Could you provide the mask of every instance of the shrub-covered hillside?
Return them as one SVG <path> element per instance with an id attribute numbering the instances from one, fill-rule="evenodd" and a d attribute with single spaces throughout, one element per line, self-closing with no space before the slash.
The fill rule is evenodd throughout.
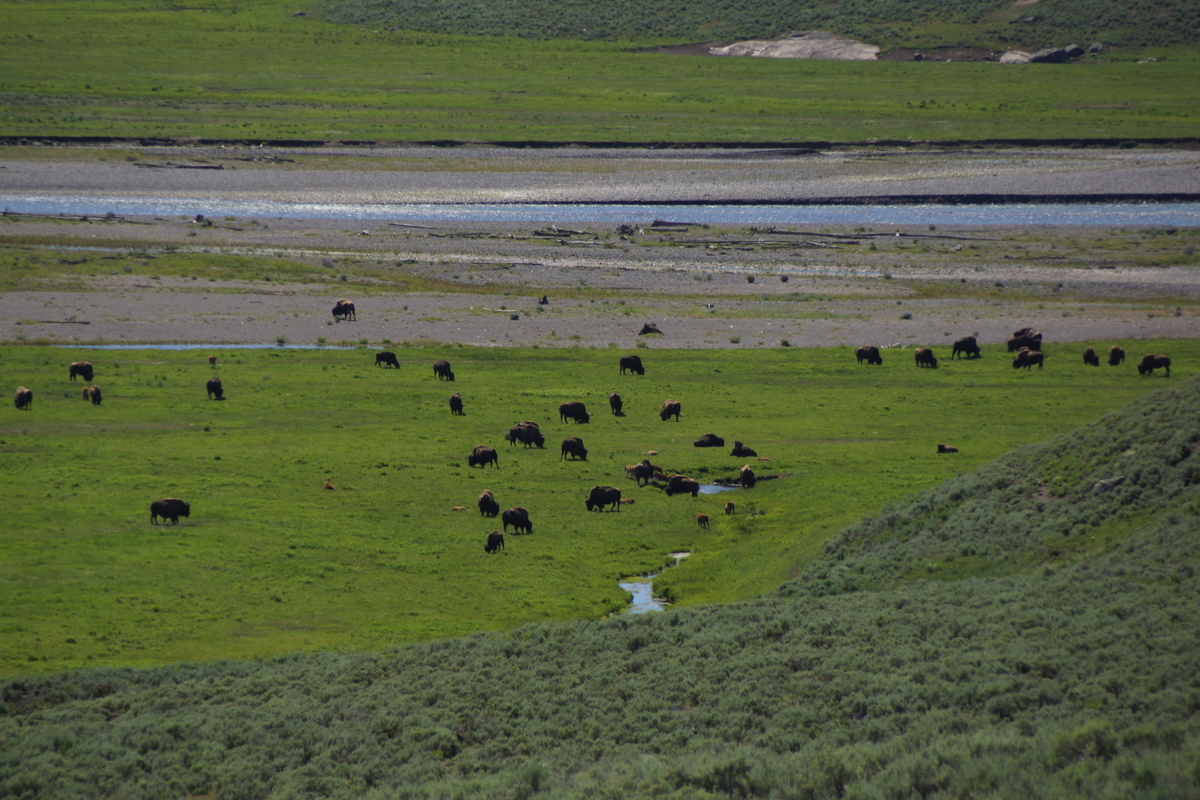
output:
<path id="1" fill-rule="evenodd" d="M 1200 6 L 1188 0 L 1044 0 L 1031 4 L 994 0 L 858 0 L 839 4 L 769 0 L 747 3 L 726 0 L 676 1 L 648 4 L 626 0 L 598 3 L 581 0 L 524 0 L 518 3 L 485 0 L 324 0 L 324 14 L 333 21 L 437 32 L 548 38 L 618 40 L 663 38 L 698 42 L 780 37 L 797 30 L 829 30 L 888 46 L 920 46 L 960 44 L 988 47 L 1010 46 L 1041 47 L 1077 42 L 1085 46 L 1094 41 L 1120 46 L 1195 43 L 1200 37 Z"/>
<path id="2" fill-rule="evenodd" d="M 1195 797 L 1200 787 L 1200 650 L 1196 646 L 1200 601 L 1196 534 L 1200 524 L 1200 381 L 1189 379 L 1054 442 L 1023 449 L 854 527 L 829 546 L 824 560 L 780 591 L 753 601 L 602 621 L 535 626 L 379 653 L 285 658 L 267 662 L 81 672 L 11 681 L 0 688 L 0 797 L 28 798 L 213 796 L 217 798 L 840 797 Z"/>

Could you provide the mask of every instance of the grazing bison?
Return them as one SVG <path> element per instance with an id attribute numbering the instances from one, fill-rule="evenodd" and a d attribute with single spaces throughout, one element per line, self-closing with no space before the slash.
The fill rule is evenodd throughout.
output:
<path id="1" fill-rule="evenodd" d="M 1087 347 L 1083 353 L 1083 364 L 1091 366 L 1099 366 L 1100 362 L 1099 358 L 1092 347 Z"/>
<path id="2" fill-rule="evenodd" d="M 980 350 L 975 336 L 967 336 L 959 339 L 954 342 L 952 352 L 952 359 L 958 358 L 960 353 L 964 354 L 968 359 L 973 358 L 978 358 L 980 355 Z"/>
<path id="3" fill-rule="evenodd" d="M 1035 363 L 1039 370 L 1043 369 L 1044 354 L 1037 350 L 1025 349 L 1021 349 L 1013 361 L 1013 368 L 1023 368 L 1030 370 Z"/>
<path id="4" fill-rule="evenodd" d="M 356 312 L 354 303 L 346 299 L 341 299 L 336 302 L 332 312 L 335 321 L 347 320 L 356 321 Z"/>
<path id="5" fill-rule="evenodd" d="M 577 423 L 590 423 L 590 414 L 587 412 L 585 404 L 579 401 L 573 401 L 565 403 L 559 405 L 560 421 L 564 422 L 568 419 L 572 419 Z"/>
<path id="6" fill-rule="evenodd" d="M 624 374 L 629 371 L 637 375 L 644 375 L 645 370 L 640 358 L 638 355 L 627 355 L 621 357 L 619 361 L 620 370 L 620 374 Z"/>
<path id="7" fill-rule="evenodd" d="M 513 525 L 515 533 L 532 533 L 532 526 L 526 509 L 522 507 L 513 507 L 504 511 L 501 516 L 504 532 L 506 533 L 509 525 Z"/>
<path id="8" fill-rule="evenodd" d="M 937 369 L 938 365 L 938 361 L 932 350 L 926 347 L 919 347 L 914 352 L 915 363 L 919 367 L 927 367 Z"/>
<path id="9" fill-rule="evenodd" d="M 102 401 L 102 397 L 101 388 L 97 385 L 92 385 L 89 390 L 87 390 L 89 399 L 93 405 L 101 405 Z"/>
<path id="10" fill-rule="evenodd" d="M 386 368 L 400 368 L 399 362 L 395 353 L 390 351 L 382 351 L 375 354 L 375 364 L 377 367 L 382 366 Z"/>
<path id="11" fill-rule="evenodd" d="M 19 410 L 31 410 L 33 395 L 32 391 L 23 386 L 17 388 L 14 400 L 15 407 Z"/>
<path id="12" fill-rule="evenodd" d="M 223 400 L 223 385 L 219 377 L 213 377 L 206 382 L 206 387 L 209 399 Z"/>
<path id="13" fill-rule="evenodd" d="M 664 401 L 660 415 L 661 420 L 665 422 L 674 415 L 675 420 L 679 422 L 679 417 L 681 410 L 681 402 L 669 399 Z"/>
<path id="14" fill-rule="evenodd" d="M 1041 338 L 1041 334 L 1035 329 L 1031 327 L 1024 327 L 1013 332 L 1013 337 L 1020 337 L 1024 336 Z"/>
<path id="15" fill-rule="evenodd" d="M 544 447 L 545 438 L 536 422 L 524 421 L 510 428 L 507 435 L 510 446 L 519 442 L 527 448 L 536 445 L 539 449 Z"/>
<path id="16" fill-rule="evenodd" d="M 89 362 L 83 361 L 70 364 L 69 369 L 69 379 L 73 381 L 79 376 L 89 383 L 93 380 L 93 365 Z"/>
<path id="17" fill-rule="evenodd" d="M 1007 340 L 1006 344 L 1008 352 L 1016 352 L 1023 348 L 1034 350 L 1041 350 L 1042 337 L 1039 333 L 1033 336 L 1016 336 Z"/>
<path id="18" fill-rule="evenodd" d="M 572 437 L 563 440 L 561 444 L 560 461 L 569 455 L 573 458 L 581 460 L 587 460 L 587 451 L 581 438 L 577 437 Z"/>
<path id="19" fill-rule="evenodd" d="M 937 444 L 937 453 L 942 454 L 953 453 L 957 453 L 960 451 L 956 447 L 943 444 Z"/>
<path id="20" fill-rule="evenodd" d="M 724 439 L 712 433 L 707 433 L 696 439 L 693 443 L 695 447 L 720 447 L 724 446 Z"/>
<path id="21" fill-rule="evenodd" d="M 662 331 L 653 323 L 644 323 L 638 335 L 658 334 L 662 335 Z"/>
<path id="22" fill-rule="evenodd" d="M 593 510 L 602 511 L 607 507 L 609 511 L 618 511 L 622 500 L 620 490 L 614 486 L 592 486 L 586 501 L 586 508 L 589 512 Z"/>
<path id="23" fill-rule="evenodd" d="M 445 360 L 437 360 L 433 366 L 433 371 L 436 377 L 440 380 L 447 380 L 451 382 L 455 380 L 454 373 L 452 372 L 450 363 Z"/>
<path id="24" fill-rule="evenodd" d="M 480 445 L 475 447 L 473 451 L 468 457 L 468 466 L 471 467 L 477 466 L 484 467 L 489 463 L 498 468 L 498 455 L 494 449 L 490 447 Z"/>
<path id="25" fill-rule="evenodd" d="M 710 526 L 710 520 L 709 515 L 702 513 L 697 513 L 696 518 L 697 523 L 699 527 L 708 529 Z"/>
<path id="26" fill-rule="evenodd" d="M 150 503 L 151 524 L 157 524 L 157 520 L 161 517 L 164 522 L 169 519 L 173 524 L 177 524 L 179 517 L 190 517 L 190 504 L 178 498 L 164 498 Z"/>
<path id="27" fill-rule="evenodd" d="M 1109 352 L 1108 362 L 1110 366 L 1117 366 L 1125 361 L 1125 351 L 1119 346 L 1113 346 Z"/>
<path id="28" fill-rule="evenodd" d="M 1170 360 L 1168 356 L 1157 354 L 1148 354 L 1143 356 L 1137 367 L 1139 375 L 1153 374 L 1154 369 L 1163 368 L 1167 377 L 1170 375 Z"/>
<path id="29" fill-rule="evenodd" d="M 448 402 L 452 415 L 463 415 L 463 400 L 460 393 L 456 392 L 450 396 Z"/>
<path id="30" fill-rule="evenodd" d="M 676 494 L 690 494 L 694 497 L 698 496 L 700 485 L 697 481 L 687 476 L 677 474 L 669 477 L 665 491 L 667 496 L 672 496 Z"/>
<path id="31" fill-rule="evenodd" d="M 756 457 L 757 453 L 753 449 L 746 446 L 740 441 L 735 441 L 733 449 L 731 451 L 730 455 L 736 457 Z"/>
<path id="32" fill-rule="evenodd" d="M 610 409 L 613 415 L 619 416 L 623 416 L 623 401 L 620 394 L 614 391 L 609 397 Z"/>
<path id="33" fill-rule="evenodd" d="M 215 369 L 216 368 L 217 356 L 213 355 L 209 355 L 207 359 L 211 369 L 212 368 Z"/>
<path id="34" fill-rule="evenodd" d="M 505 548 L 504 539 L 504 535 L 499 531 L 493 531 L 488 534 L 484 549 L 486 553 L 490 554 Z"/>
<path id="35" fill-rule="evenodd" d="M 627 474 L 635 480 L 639 486 L 646 485 L 654 476 L 657 471 L 655 466 L 647 458 L 642 461 L 634 465 L 626 470 Z"/>
<path id="36" fill-rule="evenodd" d="M 882 360 L 878 346 L 864 346 L 856 349 L 855 354 L 857 359 L 857 363 L 862 364 L 865 360 L 868 365 L 882 365 Z"/>
<path id="37" fill-rule="evenodd" d="M 756 475 L 749 465 L 744 465 L 739 471 L 739 482 L 743 488 L 754 488 L 756 481 Z"/>
<path id="38" fill-rule="evenodd" d="M 479 495 L 477 503 L 481 516 L 495 518 L 500 512 L 499 505 L 491 491 L 486 489 Z"/>
<path id="39" fill-rule="evenodd" d="M 724 508 L 724 513 L 727 515 L 733 515 L 735 512 L 735 505 L 733 501 L 726 501 Z"/>

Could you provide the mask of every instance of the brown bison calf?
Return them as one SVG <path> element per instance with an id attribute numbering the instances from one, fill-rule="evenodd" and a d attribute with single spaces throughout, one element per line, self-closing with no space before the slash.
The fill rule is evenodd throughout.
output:
<path id="1" fill-rule="evenodd" d="M 943 444 L 937 444 L 937 453 L 941 454 L 950 453 L 957 453 L 959 452 L 958 448 L 951 446 Z"/>
<path id="2" fill-rule="evenodd" d="M 702 513 L 697 513 L 696 518 L 697 524 L 702 528 L 710 528 L 710 520 L 709 515 Z"/>
<path id="3" fill-rule="evenodd" d="M 215 369 L 217 360 L 217 356 L 213 355 L 209 355 L 207 359 L 210 367 Z"/>

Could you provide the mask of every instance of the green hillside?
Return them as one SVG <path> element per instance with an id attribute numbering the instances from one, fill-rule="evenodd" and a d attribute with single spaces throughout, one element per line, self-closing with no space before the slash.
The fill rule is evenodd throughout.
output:
<path id="1" fill-rule="evenodd" d="M 490 798 L 923 797 L 1078 798 L 1194 798 L 1200 788 L 1200 653 L 1196 646 L 1200 601 L 1196 531 L 1200 529 L 1200 381 L 1193 377 L 1045 444 L 1020 449 L 847 529 L 806 572 L 759 600 L 599 621 L 547 624 L 376 653 L 282 658 L 267 662 L 79 672 L 10 681 L 0 688 L 0 794 L 7 798 L 181 797 Z"/>

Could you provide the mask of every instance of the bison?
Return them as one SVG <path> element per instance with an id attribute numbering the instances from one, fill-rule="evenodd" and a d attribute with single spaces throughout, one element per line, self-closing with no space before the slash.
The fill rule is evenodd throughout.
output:
<path id="1" fill-rule="evenodd" d="M 209 399 L 223 400 L 223 385 L 219 377 L 213 377 L 206 382 L 206 388 Z"/>
<path id="2" fill-rule="evenodd" d="M 347 320 L 356 321 L 356 311 L 354 303 L 346 299 L 340 299 L 335 304 L 331 313 L 336 321 Z"/>
<path id="3" fill-rule="evenodd" d="M 456 392 L 450 396 L 448 402 L 452 415 L 463 415 L 463 400 L 460 393 Z"/>
<path id="4" fill-rule="evenodd" d="M 665 422 L 674 415 L 675 420 L 679 422 L 679 417 L 681 409 L 681 403 L 671 399 L 664 401 L 660 415 L 661 420 Z"/>
<path id="5" fill-rule="evenodd" d="M 710 520 L 709 515 L 702 513 L 697 513 L 696 518 L 697 523 L 699 527 L 707 529 L 710 528 Z"/>
<path id="6" fill-rule="evenodd" d="M 513 525 L 515 533 L 532 533 L 532 526 L 526 509 L 522 507 L 513 507 L 506 510 L 501 514 L 502 524 L 505 534 L 509 525 Z"/>
<path id="7" fill-rule="evenodd" d="M 1100 362 L 1099 358 L 1092 347 L 1087 347 L 1083 353 L 1083 364 L 1090 366 L 1099 366 Z"/>
<path id="8" fill-rule="evenodd" d="M 23 386 L 17 388 L 14 399 L 15 407 L 19 410 L 31 410 L 33 395 L 32 391 Z"/>
<path id="9" fill-rule="evenodd" d="M 511 445 L 521 442 L 526 448 L 536 445 L 539 449 L 544 447 L 545 438 L 536 423 L 525 421 L 510 428 L 506 437 Z"/>
<path id="10" fill-rule="evenodd" d="M 504 535 L 499 531 L 493 531 L 488 534 L 484 549 L 486 553 L 490 554 L 496 552 L 505 548 L 504 539 Z"/>
<path id="11" fill-rule="evenodd" d="M 494 449 L 490 447 L 480 445 L 475 447 L 473 451 L 468 457 L 468 466 L 471 467 L 477 466 L 484 467 L 489 463 L 498 468 L 498 455 Z"/>
<path id="12" fill-rule="evenodd" d="M 179 517 L 190 517 L 190 504 L 178 498 L 164 498 L 150 503 L 151 524 L 157 524 L 157 520 L 161 517 L 164 522 L 169 519 L 173 524 L 177 524 Z"/>
<path id="13" fill-rule="evenodd" d="M 639 355 L 627 355 L 621 357 L 619 361 L 620 374 L 624 374 L 629 371 L 637 375 L 644 375 L 644 368 Z"/>
<path id="14" fill-rule="evenodd" d="M 749 465 L 744 465 L 739 471 L 739 482 L 743 488 L 754 488 L 756 481 L 756 475 Z"/>
<path id="15" fill-rule="evenodd" d="M 1013 368 L 1023 368 L 1030 370 L 1035 363 L 1039 370 L 1043 369 L 1044 354 L 1037 350 L 1025 349 L 1021 349 L 1013 361 Z"/>
<path id="16" fill-rule="evenodd" d="M 400 368 L 399 362 L 395 353 L 390 351 L 382 351 L 375 354 L 375 364 L 377 367 L 382 366 L 386 368 Z"/>
<path id="17" fill-rule="evenodd" d="M 581 438 L 577 437 L 572 437 L 563 440 L 561 444 L 560 456 L 560 460 L 565 459 L 568 455 L 575 459 L 583 460 L 587 460 L 587 451 Z"/>
<path id="18" fill-rule="evenodd" d="M 958 448 L 944 444 L 937 444 L 937 453 L 940 454 L 957 453 L 959 452 Z"/>
<path id="19" fill-rule="evenodd" d="M 647 484 L 654 476 L 657 470 L 654 465 L 650 463 L 649 459 L 642 459 L 644 460 L 627 469 L 627 473 L 637 482 L 639 486 Z"/>
<path id="20" fill-rule="evenodd" d="M 1031 327 L 1024 327 L 1013 332 L 1013 337 L 1019 337 L 1026 336 L 1031 337 L 1035 337 L 1040 340 L 1042 337 L 1040 333 L 1035 329 Z"/>
<path id="21" fill-rule="evenodd" d="M 724 513 L 727 515 L 733 515 L 735 512 L 735 503 L 732 501 L 726 501 L 724 508 Z"/>
<path id="22" fill-rule="evenodd" d="M 217 356 L 215 355 L 209 355 L 207 358 L 210 368 L 214 369 L 216 368 Z"/>
<path id="23" fill-rule="evenodd" d="M 855 354 L 857 359 L 857 363 L 862 364 L 865 360 L 868 365 L 882 365 L 882 360 L 878 346 L 864 346 L 856 349 Z"/>
<path id="24" fill-rule="evenodd" d="M 1117 366 L 1125 361 L 1125 351 L 1119 346 L 1113 346 L 1109 352 L 1108 362 L 1110 366 Z"/>
<path id="25" fill-rule="evenodd" d="M 724 446 L 724 439 L 712 433 L 707 433 L 693 441 L 694 447 L 720 447 Z"/>
<path id="26" fill-rule="evenodd" d="M 746 446 L 740 441 L 735 441 L 734 445 L 731 451 L 730 455 L 734 457 L 756 457 L 757 455 L 756 451 Z"/>
<path id="27" fill-rule="evenodd" d="M 638 335 L 658 334 L 662 335 L 662 331 L 654 323 L 644 323 Z"/>
<path id="28" fill-rule="evenodd" d="M 609 511 L 618 511 L 622 500 L 620 490 L 614 486 L 592 486 L 586 501 L 586 508 L 589 512 L 593 510 L 602 511 L 607 507 Z"/>
<path id="29" fill-rule="evenodd" d="M 89 362 L 85 361 L 70 363 L 69 370 L 69 379 L 73 381 L 79 376 L 89 383 L 93 380 L 93 365 Z"/>
<path id="30" fill-rule="evenodd" d="M 960 353 L 964 354 L 968 359 L 973 358 L 978 358 L 980 355 L 980 349 L 975 336 L 967 336 L 959 339 L 954 342 L 952 350 L 952 359 L 958 358 Z"/>
<path id="31" fill-rule="evenodd" d="M 1170 360 L 1168 356 L 1157 354 L 1148 354 L 1143 356 L 1137 367 L 1139 375 L 1153 374 L 1154 369 L 1163 368 L 1167 377 L 1170 375 Z"/>
<path id="32" fill-rule="evenodd" d="M 1006 344 L 1008 352 L 1016 352 L 1023 348 L 1034 350 L 1040 350 L 1042 342 L 1042 335 L 1038 333 L 1035 335 L 1027 335 L 1015 336 L 1007 340 Z"/>
<path id="33" fill-rule="evenodd" d="M 93 405 L 101 405 L 102 401 L 102 395 L 101 388 L 97 385 L 92 385 L 88 391 L 88 397 Z"/>
<path id="34" fill-rule="evenodd" d="M 436 377 L 440 380 L 447 380 L 453 382 L 455 378 L 449 362 L 445 360 L 437 360 L 433 366 L 433 371 Z"/>
<path id="35" fill-rule="evenodd" d="M 590 422 L 590 414 L 587 412 L 585 404 L 579 401 L 572 401 L 560 404 L 559 408 L 560 420 L 564 422 L 568 419 L 572 419 L 577 423 L 586 423 Z"/>
<path id="36" fill-rule="evenodd" d="M 623 400 L 619 394 L 615 391 L 609 395 L 609 399 L 610 409 L 613 415 L 618 416 L 623 416 Z"/>
<path id="37" fill-rule="evenodd" d="M 677 494 L 690 494 L 694 497 L 698 496 L 700 485 L 697 481 L 687 476 L 677 474 L 669 477 L 665 491 L 668 497 Z"/>
<path id="38" fill-rule="evenodd" d="M 491 491 L 486 489 L 479 495 L 477 503 L 481 516 L 495 518 L 500 512 L 499 505 Z"/>
<path id="39" fill-rule="evenodd" d="M 932 350 L 926 347 L 919 347 L 914 352 L 915 363 L 919 367 L 927 367 L 937 369 L 938 365 L 938 361 Z"/>

